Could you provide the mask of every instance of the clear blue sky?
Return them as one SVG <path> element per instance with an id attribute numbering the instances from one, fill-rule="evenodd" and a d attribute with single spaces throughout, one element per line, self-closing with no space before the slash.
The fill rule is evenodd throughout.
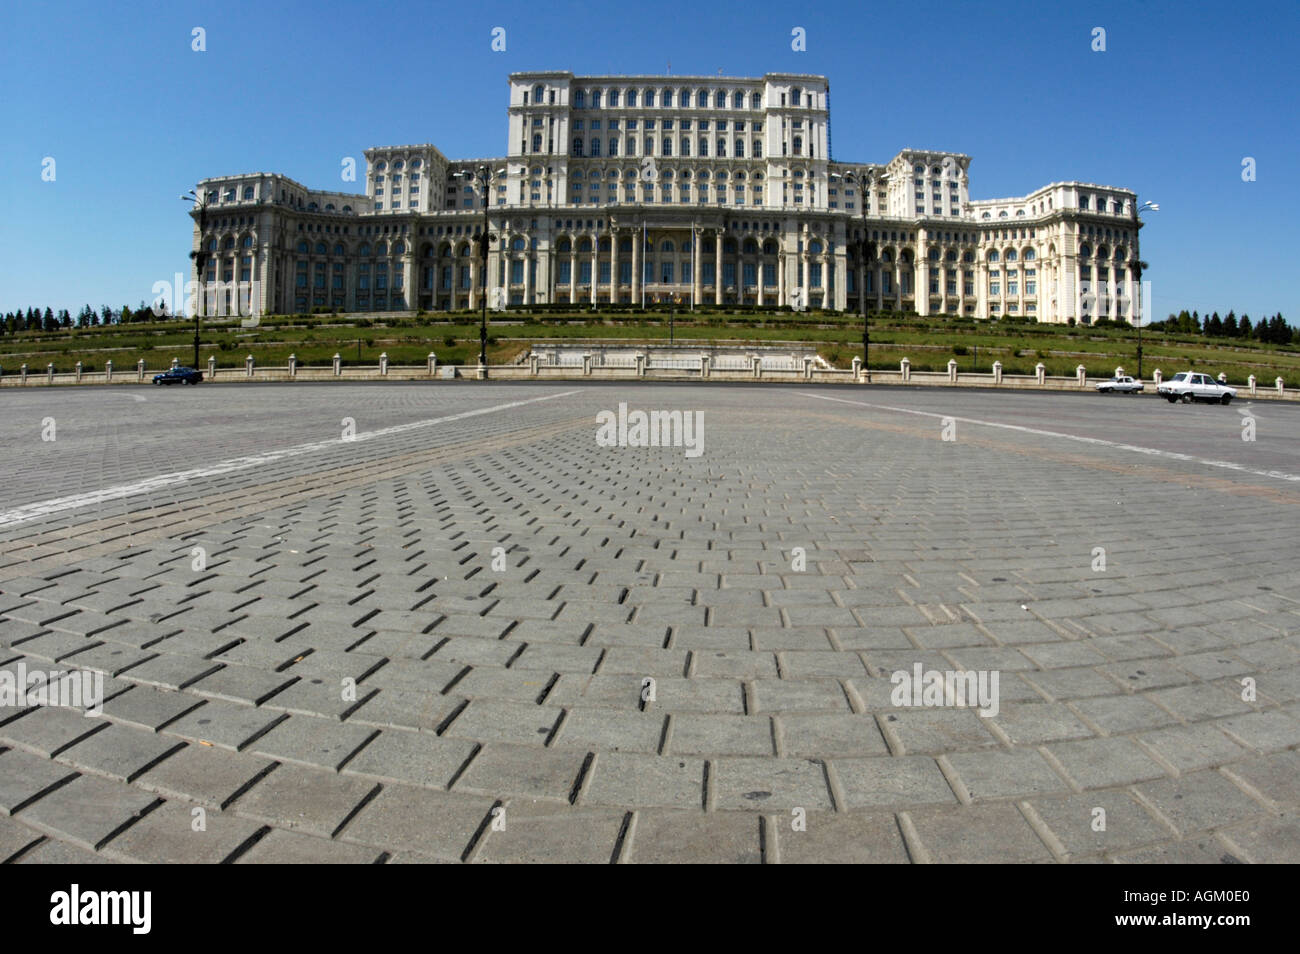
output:
<path id="1" fill-rule="evenodd" d="M 152 299 L 153 284 L 189 269 L 190 222 L 177 196 L 205 176 L 277 170 L 315 188 L 353 189 L 340 181 L 340 161 L 373 145 L 432 142 L 451 158 L 505 154 L 506 74 L 516 70 L 565 69 L 580 73 L 659 73 L 753 75 L 775 70 L 825 74 L 831 79 L 834 158 L 884 162 L 903 146 L 969 153 L 974 199 L 1023 194 L 1051 181 L 1075 179 L 1130 188 L 1162 205 L 1142 233 L 1156 319 L 1179 307 L 1300 317 L 1295 230 L 1286 226 L 1299 207 L 1300 3 L 1290 2 L 896 3 L 576 3 L 445 3 L 103 2 L 33 4 L 2 0 L 0 7 L 0 309 L 130 304 Z M 791 29 L 807 30 L 807 52 L 791 51 Z M 191 29 L 205 28 L 207 52 L 191 51 Z M 506 28 L 506 52 L 491 51 L 491 29 Z M 1257 181 L 1242 182 L 1242 158 L 1256 159 Z M 1091 50 L 1093 27 L 1106 29 L 1106 52 Z M 42 181 L 43 158 L 54 157 L 56 181 Z"/>

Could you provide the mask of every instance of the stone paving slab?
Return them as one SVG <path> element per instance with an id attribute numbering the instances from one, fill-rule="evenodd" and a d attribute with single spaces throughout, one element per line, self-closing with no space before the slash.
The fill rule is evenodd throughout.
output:
<path id="1" fill-rule="evenodd" d="M 138 405 L 127 434 L 89 390 L 11 395 L 15 416 L 0 421 L 7 447 L 31 438 L 13 423 L 37 409 L 83 422 L 58 441 L 68 467 L 52 473 L 16 453 L 3 462 L 6 509 L 257 454 L 282 454 L 266 466 L 154 483 L 116 498 L 0 525 L 0 682 L 27 670 L 104 674 L 104 715 L 16 700 L 0 707 L 0 860 L 286 863 L 578 862 L 611 863 L 1293 862 L 1300 858 L 1300 594 L 1293 574 L 1300 489 L 1275 475 L 1300 475 L 1300 408 L 1270 407 L 1269 427 L 1252 446 L 1220 408 L 1177 409 L 1176 429 L 1151 426 L 1163 402 L 1101 403 L 1087 395 L 804 388 L 500 385 L 470 387 L 250 386 L 214 405 L 206 391 Z M 708 417 L 706 452 L 687 459 L 680 448 L 601 448 L 593 438 L 596 412 L 619 404 L 693 409 Z M 898 679 L 920 671 L 999 676 L 995 712 L 939 696 L 898 701 Z M 351 415 L 367 427 L 418 426 L 319 452 L 295 447 L 338 438 L 337 419 Z M 1190 539 L 1215 548 L 1217 566 L 1190 568 L 1151 558 Z M 939 419 L 957 413 L 965 422 L 955 443 L 941 441 Z M 168 440 L 178 426 L 203 429 L 201 449 Z M 436 425 L 421 423 L 468 411 L 487 412 Z"/>

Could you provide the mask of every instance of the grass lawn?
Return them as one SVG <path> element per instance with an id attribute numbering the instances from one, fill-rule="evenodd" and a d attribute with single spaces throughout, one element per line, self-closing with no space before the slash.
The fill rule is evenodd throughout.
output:
<path id="1" fill-rule="evenodd" d="M 252 354 L 258 366 L 285 366 L 290 353 L 296 354 L 300 365 L 328 366 L 337 352 L 345 365 L 376 365 L 383 351 L 392 365 L 422 365 L 432 350 L 443 364 L 474 363 L 478 352 L 478 316 L 463 313 L 387 318 L 329 315 L 264 317 L 257 328 L 242 328 L 237 320 L 206 319 L 201 334 L 201 366 L 214 354 L 219 368 L 242 367 L 247 354 Z M 1007 374 L 1031 374 L 1040 360 L 1050 375 L 1070 375 L 1082 363 L 1090 376 L 1111 376 L 1116 365 L 1136 373 L 1136 333 L 1130 328 L 1095 329 L 875 314 L 871 319 L 871 368 L 896 368 L 902 356 L 908 357 L 914 370 L 943 371 L 954 357 L 962 370 L 988 371 L 997 359 Z M 31 372 L 43 371 L 51 361 L 59 372 L 72 371 L 79 359 L 85 370 L 100 370 L 109 358 L 119 370 L 131 369 L 141 357 L 150 371 L 193 360 L 193 323 L 175 320 L 0 336 L 0 371 L 13 375 L 25 361 Z M 836 367 L 846 367 L 861 350 L 861 318 L 855 315 L 769 312 L 678 312 L 673 331 L 677 340 L 720 343 L 787 342 L 812 345 Z M 511 362 L 539 341 L 600 338 L 638 342 L 663 342 L 669 338 L 668 313 L 511 312 L 489 314 L 489 362 Z M 1293 385 L 1300 380 L 1300 350 L 1254 342 L 1150 332 L 1143 334 L 1145 376 L 1158 367 L 1167 375 L 1192 367 L 1243 385 L 1251 373 L 1268 386 L 1279 375 Z"/>

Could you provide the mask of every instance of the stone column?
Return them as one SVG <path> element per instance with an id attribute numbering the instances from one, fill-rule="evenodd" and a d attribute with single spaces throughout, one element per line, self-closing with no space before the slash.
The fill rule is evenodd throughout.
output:
<path id="1" fill-rule="evenodd" d="M 632 265 L 631 288 L 631 301 L 634 306 L 640 306 L 640 292 L 642 280 L 642 264 L 643 243 L 641 232 L 638 228 L 632 228 Z"/>
<path id="2" fill-rule="evenodd" d="M 714 231 L 716 236 L 715 245 L 715 304 L 720 306 L 723 302 L 723 230 L 719 229 Z"/>
<path id="3" fill-rule="evenodd" d="M 576 238 L 571 241 L 570 264 L 569 302 L 571 306 L 576 307 L 577 303 L 578 270 L 577 247 L 577 243 Z"/>
<path id="4" fill-rule="evenodd" d="M 931 263 L 927 257 L 928 251 L 928 243 L 925 229 L 919 232 L 920 237 L 918 245 L 916 262 L 914 266 L 914 277 L 919 287 L 914 288 L 914 300 L 917 313 L 922 316 L 929 316 L 929 282 L 931 275 Z"/>
<path id="5" fill-rule="evenodd" d="M 599 257 L 599 235 L 593 235 L 592 244 L 591 270 L 590 293 L 590 302 L 594 309 L 598 302 L 599 271 L 598 273 Z"/>
<path id="6" fill-rule="evenodd" d="M 611 229 L 610 239 L 611 245 L 610 257 L 611 273 L 609 288 L 609 297 L 611 306 L 619 302 L 619 295 L 618 254 L 619 235 L 618 231 Z"/>
<path id="7" fill-rule="evenodd" d="M 701 250 L 699 246 L 701 231 L 692 225 L 692 297 L 691 304 L 692 308 L 699 304 L 702 293 L 702 259 Z"/>
<path id="8" fill-rule="evenodd" d="M 419 294 L 418 279 L 418 264 L 415 258 L 414 249 L 408 240 L 408 250 L 402 260 L 403 277 L 403 296 L 407 303 L 405 311 L 414 312 L 418 309 Z M 332 287 L 329 293 L 332 309 Z"/>

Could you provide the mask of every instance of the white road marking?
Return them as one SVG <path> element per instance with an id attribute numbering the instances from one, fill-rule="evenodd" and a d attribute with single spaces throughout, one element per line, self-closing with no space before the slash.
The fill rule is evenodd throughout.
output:
<path id="1" fill-rule="evenodd" d="M 357 434 L 348 441 L 340 438 L 291 446 L 278 451 L 227 460 L 205 467 L 155 476 L 144 480 L 81 494 L 47 500 L 0 512 L 0 529 L 6 529 L 38 518 L 150 492 L 204 478 L 246 470 L 272 462 L 338 447 L 343 444 L 356 443 L 515 408 L 577 393 L 577 389 L 530 399 L 506 403 L 438 418 L 397 425 Z"/>
<path id="2" fill-rule="evenodd" d="M 868 408 L 940 419 L 951 419 L 955 421 L 1042 436 L 1059 438 L 1212 467 L 1230 470 L 1249 475 L 1300 483 L 1300 476 L 1279 471 L 1259 471 L 1230 461 L 1213 460 L 1175 452 L 1089 437 L 1004 423 L 879 404 L 855 401 L 810 392 L 796 392 L 803 396 Z"/>

